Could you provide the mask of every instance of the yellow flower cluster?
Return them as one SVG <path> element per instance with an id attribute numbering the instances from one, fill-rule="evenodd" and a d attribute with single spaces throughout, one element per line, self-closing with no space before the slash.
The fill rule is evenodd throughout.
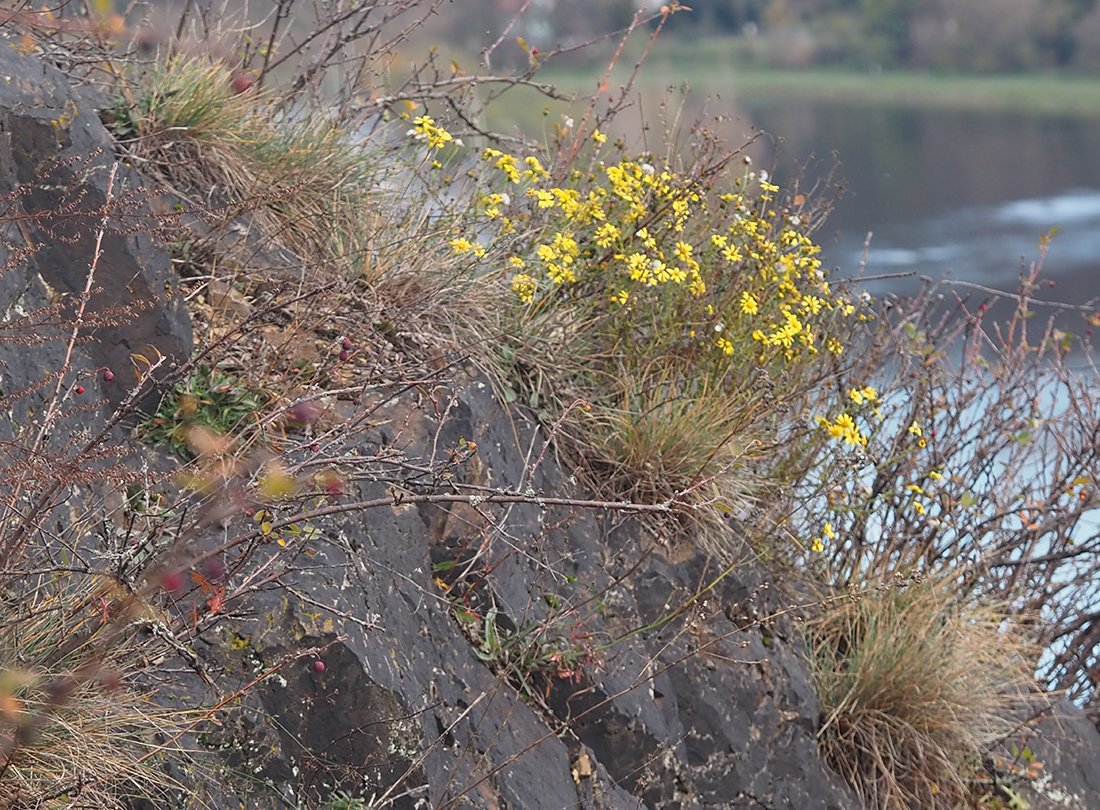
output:
<path id="1" fill-rule="evenodd" d="M 817 416 L 816 421 L 818 426 L 829 434 L 830 438 L 842 440 L 845 444 L 860 447 L 866 446 L 868 442 L 867 436 L 861 432 L 852 416 L 847 413 L 842 413 L 831 421 L 823 416 Z"/>
<path id="2" fill-rule="evenodd" d="M 454 140 L 453 136 L 443 128 L 437 125 L 434 118 L 428 115 L 423 115 L 414 119 L 412 128 L 408 134 L 418 140 L 425 141 L 429 149 L 439 150 Z"/>
<path id="3" fill-rule="evenodd" d="M 533 301 L 538 288 L 537 281 L 531 276 L 525 273 L 519 273 L 512 277 L 511 287 L 521 302 L 527 304 Z"/>
<path id="4" fill-rule="evenodd" d="M 590 170 L 573 169 L 563 181 L 553 178 L 536 156 L 517 157 L 492 147 L 481 150 L 480 159 L 488 171 L 476 173 L 488 187 L 479 200 L 479 210 L 512 240 L 513 291 L 522 305 L 563 295 L 572 301 L 599 301 L 624 318 L 650 313 L 654 331 L 645 338 L 666 345 L 684 341 L 718 358 L 750 359 L 762 365 L 796 362 L 822 352 L 842 354 L 856 307 L 844 293 L 832 290 L 819 257 L 820 249 L 802 229 L 800 219 L 770 205 L 781 191 L 764 176 L 753 193 L 751 178 L 731 180 L 733 190 L 721 194 L 714 184 L 638 158 L 606 163 L 594 156 Z M 522 187 L 514 197 L 501 190 L 500 183 Z M 475 248 L 458 240 L 451 244 L 458 253 Z M 875 400 L 864 391 L 856 405 Z M 513 237 L 520 232 L 532 235 L 527 241 Z M 715 338 L 719 324 L 727 331 Z"/>
<path id="5" fill-rule="evenodd" d="M 471 253 L 478 258 L 484 257 L 487 252 L 483 246 L 478 243 L 469 240 L 463 237 L 459 237 L 451 240 L 449 244 L 454 253 L 461 254 Z"/>

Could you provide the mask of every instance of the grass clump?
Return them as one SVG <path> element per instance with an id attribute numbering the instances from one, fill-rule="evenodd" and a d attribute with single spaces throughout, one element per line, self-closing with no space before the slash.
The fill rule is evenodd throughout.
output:
<path id="1" fill-rule="evenodd" d="M 812 645 L 811 667 L 821 702 L 822 724 L 818 734 L 822 751 L 829 764 L 848 781 L 868 807 L 888 810 L 959 807 L 968 798 L 971 777 L 989 746 L 1013 729 L 1012 719 L 1031 680 L 1029 655 L 1002 610 L 953 602 L 949 585 L 929 580 L 838 597 L 809 628 Z"/>
<path id="2" fill-rule="evenodd" d="M 151 167 L 178 192 L 197 201 L 196 210 L 211 207 L 227 221 L 249 211 L 260 230 L 304 258 L 328 262 L 342 261 L 348 252 L 347 235 L 360 233 L 375 175 L 362 143 L 351 140 L 332 115 L 304 110 L 293 113 L 280 108 L 279 99 L 249 82 L 245 84 L 226 65 L 201 58 L 174 57 L 135 79 L 108 114 L 109 122 L 125 148 L 142 164 Z"/>
<path id="3" fill-rule="evenodd" d="M 153 702 L 151 693 L 137 685 L 135 676 L 151 650 L 149 642 L 115 622 L 118 611 L 128 612 L 131 620 L 141 613 L 138 601 L 112 586 L 93 587 L 84 582 L 79 591 L 68 591 L 76 582 L 47 583 L 21 594 L 23 601 L 4 600 L 0 607 L 0 803 L 5 807 L 61 808 L 78 806 L 122 810 L 126 797 L 152 797 L 175 786 L 160 767 L 171 747 L 162 741 L 186 727 L 186 712 L 162 709 Z"/>

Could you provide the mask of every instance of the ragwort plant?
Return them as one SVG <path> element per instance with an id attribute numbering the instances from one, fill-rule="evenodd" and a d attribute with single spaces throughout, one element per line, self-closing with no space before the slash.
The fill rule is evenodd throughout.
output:
<path id="1" fill-rule="evenodd" d="M 598 483 L 619 495 L 651 503 L 673 503 L 681 520 L 708 550 L 723 554 L 723 515 L 746 512 L 765 489 L 763 461 L 789 436 L 789 420 L 783 415 L 830 375 L 836 362 L 871 315 L 867 307 L 831 285 L 800 211 L 805 202 L 800 195 L 784 202 L 766 172 L 735 171 L 735 154 L 708 148 L 691 167 L 679 170 L 648 155 L 629 157 L 621 147 L 618 160 L 603 160 L 606 137 L 597 129 L 590 136 L 591 152 L 565 165 L 547 169 L 538 155 L 513 155 L 489 146 L 480 152 L 478 217 L 450 242 L 452 251 L 482 264 L 483 290 L 510 286 L 514 302 L 482 329 L 483 342 L 499 347 L 494 362 L 507 390 L 519 393 L 549 421 L 566 416 L 558 429 Z M 416 119 L 414 133 L 429 139 L 437 124 L 427 116 Z"/>

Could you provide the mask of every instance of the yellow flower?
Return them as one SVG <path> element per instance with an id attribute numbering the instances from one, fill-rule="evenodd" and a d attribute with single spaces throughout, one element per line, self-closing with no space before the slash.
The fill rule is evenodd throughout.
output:
<path id="1" fill-rule="evenodd" d="M 413 120 L 413 128 L 409 132 L 415 139 L 426 141 L 429 148 L 438 150 L 453 140 L 453 136 L 441 127 L 437 126 L 434 119 L 428 115 L 423 115 Z"/>
<path id="2" fill-rule="evenodd" d="M 573 282 L 577 279 L 568 264 L 563 262 L 562 264 L 552 263 L 547 263 L 547 274 L 555 284 L 562 285 Z"/>
<path id="3" fill-rule="evenodd" d="M 528 167 L 526 173 L 531 180 L 538 180 L 547 177 L 548 173 L 543 166 L 538 158 L 533 156 L 527 156 L 524 160 L 526 166 Z"/>
<path id="4" fill-rule="evenodd" d="M 749 291 L 743 291 L 740 298 L 740 308 L 742 313 L 751 316 L 757 314 L 759 310 L 758 303 L 755 297 Z"/>
<path id="5" fill-rule="evenodd" d="M 532 189 L 527 192 L 528 195 L 536 198 L 538 208 L 553 208 L 555 204 L 554 195 L 549 191 L 541 189 L 537 190 Z"/>
<path id="6" fill-rule="evenodd" d="M 920 495 L 925 495 L 925 490 L 917 484 L 908 484 L 905 488 L 908 492 Z"/>
<path id="7" fill-rule="evenodd" d="M 931 480 L 936 481 L 943 481 L 943 475 L 939 472 L 935 470 L 929 472 L 928 476 Z"/>
<path id="8" fill-rule="evenodd" d="M 824 543 L 820 537 L 816 537 L 812 540 L 810 548 L 813 553 L 820 553 L 824 551 Z"/>
<path id="9" fill-rule="evenodd" d="M 734 347 L 731 341 L 722 337 L 716 338 L 716 345 L 722 350 L 724 354 L 732 356 L 734 353 Z"/>
<path id="10" fill-rule="evenodd" d="M 469 240 L 463 237 L 459 237 L 450 241 L 450 246 L 455 253 L 462 254 L 470 252 L 474 249 L 474 244 Z"/>
<path id="11" fill-rule="evenodd" d="M 728 245 L 722 251 L 722 255 L 725 260 L 731 263 L 735 263 L 741 261 L 743 257 L 741 251 L 736 246 Z"/>
<path id="12" fill-rule="evenodd" d="M 830 522 L 825 522 L 823 529 L 823 534 L 831 540 L 836 538 L 835 530 Z"/>
<path id="13" fill-rule="evenodd" d="M 923 435 L 922 429 L 916 420 L 908 427 L 908 432 L 912 435 L 919 437 Z"/>
<path id="14" fill-rule="evenodd" d="M 620 237 L 620 230 L 617 226 L 610 222 L 606 222 L 597 229 L 594 236 L 594 240 L 598 246 L 605 249 L 611 247 L 614 241 Z"/>
<path id="15" fill-rule="evenodd" d="M 592 137 L 594 141 L 598 144 L 604 144 L 607 140 L 607 136 L 599 131 L 599 128 L 593 131 Z"/>
<path id="16" fill-rule="evenodd" d="M 629 298 L 629 292 L 625 290 L 620 290 L 611 296 L 611 301 L 620 305 L 625 305 Z"/>
<path id="17" fill-rule="evenodd" d="M 535 279 L 528 274 L 520 273 L 513 276 L 511 287 L 521 302 L 528 304 L 533 301 L 537 288 L 537 283 Z"/>

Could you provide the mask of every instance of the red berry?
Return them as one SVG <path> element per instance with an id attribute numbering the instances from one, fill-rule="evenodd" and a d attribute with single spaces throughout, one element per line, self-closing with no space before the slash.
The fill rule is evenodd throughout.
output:
<path id="1" fill-rule="evenodd" d="M 254 84 L 254 79 L 246 74 L 240 73 L 232 77 L 230 84 L 231 90 L 234 95 L 239 95 L 244 93 L 251 89 Z"/>
<path id="2" fill-rule="evenodd" d="M 340 352 L 338 356 L 340 361 L 347 361 L 350 357 L 350 350 L 345 349 Z"/>
<path id="3" fill-rule="evenodd" d="M 110 383 L 114 380 L 114 376 L 113 372 L 109 369 L 108 369 L 103 372 L 103 378 L 104 382 Z"/>
<path id="4" fill-rule="evenodd" d="M 310 451 L 314 452 L 318 452 L 320 449 L 320 445 L 316 442 L 312 442 L 309 446 Z"/>
<path id="5" fill-rule="evenodd" d="M 313 671 L 317 673 L 323 673 L 326 668 L 325 662 L 319 660 L 312 663 L 312 667 Z"/>
<path id="6" fill-rule="evenodd" d="M 183 576 L 178 572 L 167 571 L 163 573 L 160 578 L 160 582 L 163 588 L 167 591 L 174 594 L 178 593 L 183 590 L 184 584 Z"/>
<path id="7" fill-rule="evenodd" d="M 202 562 L 202 568 L 204 573 L 209 580 L 215 581 L 219 580 L 225 575 L 226 569 L 224 561 L 218 557 L 212 557 Z"/>
<path id="8" fill-rule="evenodd" d="M 318 419 L 320 415 L 320 410 L 315 403 L 307 401 L 298 401 L 288 409 L 287 414 L 293 421 L 301 424 L 310 425 L 314 424 Z"/>
<path id="9" fill-rule="evenodd" d="M 353 344 L 350 339 L 345 336 L 340 338 L 340 344 L 342 349 L 346 350 L 350 350 Z"/>
<path id="10" fill-rule="evenodd" d="M 85 390 L 85 388 L 81 385 L 77 385 L 75 389 L 74 388 L 76 395 L 80 395 L 84 394 Z"/>

